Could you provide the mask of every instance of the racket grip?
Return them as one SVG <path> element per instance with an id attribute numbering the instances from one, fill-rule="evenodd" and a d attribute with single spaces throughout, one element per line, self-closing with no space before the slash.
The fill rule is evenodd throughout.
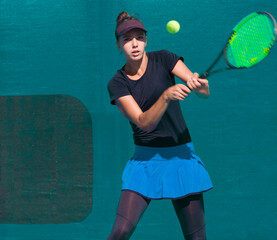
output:
<path id="1" fill-rule="evenodd" d="M 204 72 L 206 73 L 202 73 L 199 78 L 206 79 L 209 74 L 208 72 Z"/>

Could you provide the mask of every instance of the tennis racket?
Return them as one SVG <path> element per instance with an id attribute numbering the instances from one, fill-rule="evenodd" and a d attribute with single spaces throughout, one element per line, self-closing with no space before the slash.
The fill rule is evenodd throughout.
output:
<path id="1" fill-rule="evenodd" d="M 210 66 L 204 73 L 200 75 L 200 78 L 207 78 L 209 75 L 220 72 L 233 69 L 241 69 L 253 67 L 267 57 L 273 46 L 276 38 L 277 32 L 277 27 L 276 22 L 272 15 L 266 12 L 253 12 L 244 18 L 234 27 L 232 32 L 228 40 L 223 49 L 215 60 Z M 222 55 L 225 55 L 225 59 L 227 64 L 227 67 L 216 69 L 214 68 Z"/>

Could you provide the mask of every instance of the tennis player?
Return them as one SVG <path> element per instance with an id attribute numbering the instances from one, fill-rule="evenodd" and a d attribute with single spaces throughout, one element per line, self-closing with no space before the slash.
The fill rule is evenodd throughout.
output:
<path id="1" fill-rule="evenodd" d="M 128 161 L 122 176 L 123 182 L 121 195 L 114 225 L 107 240 L 124 239 L 130 238 L 138 222 L 151 200 L 158 199 L 171 199 L 182 229 L 183 234 L 186 240 L 206 240 L 203 196 L 203 192 L 208 191 L 213 187 L 205 166 L 195 153 L 193 145 L 188 129 L 181 112 L 180 101 L 185 100 L 191 92 L 195 92 L 199 97 L 207 98 L 209 94 L 209 85 L 207 79 L 200 79 L 197 73 L 193 74 L 185 65 L 182 58 L 166 50 L 151 52 L 146 52 L 145 48 L 147 44 L 146 30 L 142 22 L 136 18 L 132 17 L 126 11 L 118 15 L 115 34 L 119 50 L 123 52 L 126 58 L 126 63 L 113 77 L 109 82 L 108 87 L 111 103 L 117 106 L 131 124 L 135 147 L 133 157 Z M 175 76 L 180 78 L 185 84 L 175 84 Z"/>

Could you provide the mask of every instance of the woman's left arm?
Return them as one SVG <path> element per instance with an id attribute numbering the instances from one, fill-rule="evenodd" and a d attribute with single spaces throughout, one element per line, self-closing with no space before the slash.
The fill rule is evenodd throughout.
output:
<path id="1" fill-rule="evenodd" d="M 176 64 L 172 71 L 172 75 L 173 74 L 179 78 L 184 82 L 185 82 L 188 87 L 200 97 L 203 98 L 208 98 L 209 94 L 210 94 L 209 89 L 209 84 L 207 79 L 203 79 L 199 78 L 199 74 L 197 73 L 192 73 L 180 59 Z"/>

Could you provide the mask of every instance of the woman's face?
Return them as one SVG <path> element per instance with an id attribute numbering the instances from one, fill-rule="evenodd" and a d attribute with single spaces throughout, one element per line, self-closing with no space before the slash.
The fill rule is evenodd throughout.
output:
<path id="1" fill-rule="evenodd" d="M 119 49 L 123 51 L 125 56 L 127 60 L 132 60 L 134 61 L 141 60 L 145 52 L 145 48 L 147 44 L 147 38 L 144 31 L 139 29 L 133 29 L 128 32 L 122 36 L 119 37 L 117 44 Z"/>

